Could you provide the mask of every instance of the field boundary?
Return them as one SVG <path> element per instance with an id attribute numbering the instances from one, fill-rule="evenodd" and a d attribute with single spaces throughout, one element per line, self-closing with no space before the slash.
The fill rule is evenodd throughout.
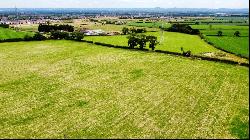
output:
<path id="1" fill-rule="evenodd" d="M 214 47 L 215 48 L 225 52 L 228 53 L 238 56 L 242 58 L 248 59 L 249 61 L 249 58 L 241 55 L 242 54 L 237 54 L 226 50 L 222 48 L 217 46 L 213 43 L 207 40 L 206 36 L 208 35 L 204 35 L 202 32 L 200 35 L 197 35 L 208 44 Z"/>
<path id="2" fill-rule="evenodd" d="M 78 42 L 84 42 L 86 43 L 93 44 L 106 47 L 117 48 L 129 50 L 141 51 L 148 52 L 156 53 L 167 54 L 175 56 L 188 58 L 200 60 L 203 60 L 217 62 L 228 64 L 234 65 L 238 65 L 242 66 L 249 67 L 249 64 L 247 63 L 240 63 L 235 61 L 223 59 L 209 57 L 201 56 L 196 55 L 186 56 L 181 53 L 175 52 L 165 51 L 159 50 L 151 51 L 148 49 L 132 48 L 130 48 L 126 46 L 122 46 L 109 44 L 105 43 L 90 41 L 85 40 L 82 40 Z"/>

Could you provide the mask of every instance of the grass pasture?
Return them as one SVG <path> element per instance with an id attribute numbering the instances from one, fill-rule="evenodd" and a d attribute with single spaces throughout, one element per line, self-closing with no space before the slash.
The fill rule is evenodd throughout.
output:
<path id="1" fill-rule="evenodd" d="M 198 54 L 206 52 L 217 52 L 218 50 L 213 47 L 209 45 L 205 42 L 201 40 L 199 36 L 193 35 L 184 34 L 180 33 L 168 32 L 164 32 L 163 37 L 164 35 L 164 39 L 161 43 L 161 44 L 156 47 L 157 50 L 164 50 L 174 52 L 181 52 L 181 47 L 183 47 L 185 51 L 190 50 L 191 50 L 193 54 Z M 106 43 L 115 45 L 128 46 L 127 41 L 129 40 L 125 37 L 128 37 L 123 35 L 124 36 L 86 36 L 85 39 L 86 40 L 90 41 Z M 160 35 L 161 37 L 161 33 L 159 32 L 149 32 L 145 34 L 148 35 L 152 35 L 157 36 L 159 41 L 161 40 Z"/>
<path id="2" fill-rule="evenodd" d="M 0 27 L 0 40 L 7 39 L 23 38 L 24 38 L 26 34 L 27 35 L 32 36 L 33 34 L 34 33 L 26 32 L 20 32 L 22 31 L 18 32 L 11 29 L 3 28 Z"/>
<path id="3" fill-rule="evenodd" d="M 207 35 L 205 37 L 208 41 L 212 43 L 217 47 L 225 50 L 232 53 L 243 56 L 249 58 L 249 26 L 245 26 L 229 25 L 212 25 L 212 28 L 209 27 L 209 25 L 192 25 L 192 28 L 198 29 L 205 35 Z M 222 31 L 223 33 L 223 37 L 218 37 L 217 35 L 218 31 Z M 240 37 L 235 37 L 234 34 L 237 31 L 241 32 L 240 33 Z"/>
<path id="4" fill-rule="evenodd" d="M 238 55 L 241 55 L 245 57 L 249 58 L 249 38 L 247 37 L 229 37 L 225 36 L 221 37 L 213 36 L 208 36 L 206 37 L 208 41 L 213 43 L 213 44 L 219 48 L 221 48 L 230 52 L 232 52 Z"/>
<path id="5" fill-rule="evenodd" d="M 205 61 L 195 60 L 160 54 L 110 48 L 70 41 L 45 41 L 41 42 L 0 43 L 0 50 L 0 129 L 0 138 L 249 138 L 249 68 Z"/>

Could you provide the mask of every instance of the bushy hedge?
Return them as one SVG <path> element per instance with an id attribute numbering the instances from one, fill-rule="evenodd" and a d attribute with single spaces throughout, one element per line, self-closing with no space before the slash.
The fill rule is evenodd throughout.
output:
<path id="1" fill-rule="evenodd" d="M 0 24 L 0 27 L 5 28 L 9 28 L 10 27 L 9 24 Z"/>
<path id="2" fill-rule="evenodd" d="M 68 25 L 51 25 L 43 24 L 39 24 L 38 31 L 41 32 L 46 32 L 57 31 L 61 31 L 74 32 L 74 26 Z"/>
<path id="3" fill-rule="evenodd" d="M 164 29 L 164 30 L 172 32 L 177 32 L 189 34 L 196 35 L 200 34 L 200 31 L 197 29 L 192 29 L 189 25 L 185 24 L 172 24 L 172 26 L 168 28 Z"/>

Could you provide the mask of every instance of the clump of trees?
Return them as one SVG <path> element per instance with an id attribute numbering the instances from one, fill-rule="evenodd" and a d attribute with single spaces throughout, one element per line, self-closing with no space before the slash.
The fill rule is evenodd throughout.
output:
<path id="1" fill-rule="evenodd" d="M 48 32 L 57 31 L 61 31 L 74 32 L 74 26 L 68 25 L 56 25 L 58 24 L 54 25 L 44 24 L 39 24 L 38 31 L 41 32 Z"/>
<path id="2" fill-rule="evenodd" d="M 197 29 L 192 29 L 189 25 L 185 24 L 172 24 L 172 26 L 168 28 L 164 29 L 164 30 L 172 32 L 179 32 L 189 34 L 196 35 L 200 34 L 200 31 Z"/>
<path id="3" fill-rule="evenodd" d="M 223 32 L 222 31 L 218 31 L 217 34 L 217 36 L 222 36 L 223 34 Z"/>
<path id="4" fill-rule="evenodd" d="M 130 34 L 143 33 L 147 32 L 146 28 L 133 28 L 135 27 L 131 28 L 124 27 L 122 30 L 122 33 L 125 35 Z"/>
<path id="5" fill-rule="evenodd" d="M 139 48 L 142 49 L 146 47 L 147 42 L 149 42 L 149 46 L 153 51 L 158 43 L 157 38 L 158 37 L 152 36 L 147 36 L 143 34 L 131 34 L 127 37 L 128 39 L 128 45 L 130 48 L 134 48 L 139 45 Z"/>
<path id="6" fill-rule="evenodd" d="M 237 30 L 234 34 L 234 36 L 239 37 L 240 37 L 240 32 L 238 31 Z"/>
<path id="7" fill-rule="evenodd" d="M 33 36 L 34 41 L 35 40 L 42 41 L 42 40 L 46 40 L 47 38 L 40 33 L 39 32 L 37 33 Z"/>
<path id="8" fill-rule="evenodd" d="M 24 37 L 24 41 L 40 41 L 48 39 L 40 33 L 38 32 L 37 34 L 36 32 L 34 36 L 26 35 Z"/>
<path id="9" fill-rule="evenodd" d="M 9 24 L 0 24 L 0 27 L 5 28 L 9 28 L 10 27 Z"/>
<path id="10" fill-rule="evenodd" d="M 52 31 L 50 37 L 51 39 L 62 40 L 60 39 L 73 40 L 80 41 L 84 38 L 84 34 L 79 32 L 71 32 L 73 33 L 66 32 L 56 31 Z"/>

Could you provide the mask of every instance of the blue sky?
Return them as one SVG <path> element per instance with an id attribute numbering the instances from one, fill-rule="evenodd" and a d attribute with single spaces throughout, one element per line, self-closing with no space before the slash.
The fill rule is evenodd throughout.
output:
<path id="1" fill-rule="evenodd" d="M 177 7 L 178 8 L 249 8 L 249 0 L 0 0 L 0 8 L 11 8 L 15 7 L 15 5 L 19 8 L 152 8 L 156 7 L 169 8 Z"/>

